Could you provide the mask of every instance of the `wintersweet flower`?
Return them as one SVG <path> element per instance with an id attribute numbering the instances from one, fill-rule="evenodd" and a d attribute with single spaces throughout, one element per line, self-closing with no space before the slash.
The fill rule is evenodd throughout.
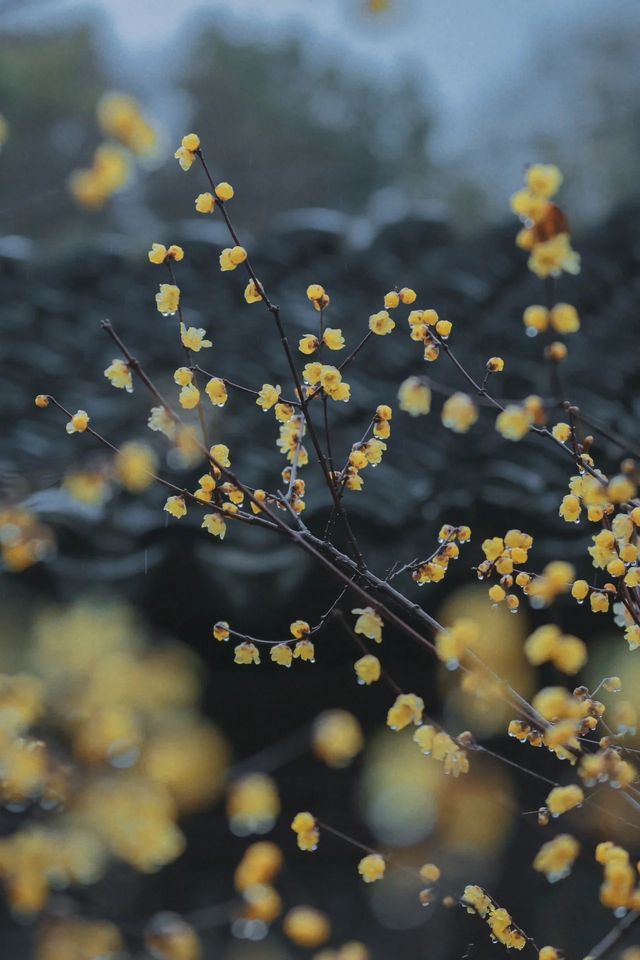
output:
<path id="1" fill-rule="evenodd" d="M 354 632 L 363 635 L 377 643 L 382 643 L 382 635 L 383 621 L 379 614 L 370 606 L 365 608 L 354 608 L 351 612 L 358 615 L 354 628 Z"/>
<path id="2" fill-rule="evenodd" d="M 260 656 L 257 647 L 252 642 L 242 642 L 234 648 L 234 662 L 237 664 L 260 664 Z"/>
<path id="3" fill-rule="evenodd" d="M 354 663 L 354 668 L 360 685 L 369 685 L 379 680 L 381 673 L 381 667 L 379 659 L 372 655 L 365 655 Z"/>
<path id="4" fill-rule="evenodd" d="M 254 280 L 250 280 L 245 289 L 244 296 L 245 300 L 248 304 L 257 302 L 263 299 L 263 294 L 256 284 Z"/>
<path id="5" fill-rule="evenodd" d="M 441 870 L 436 864 L 430 863 L 424 863 L 421 867 L 419 872 L 422 879 L 430 883 L 437 883 L 441 876 Z"/>
<path id="6" fill-rule="evenodd" d="M 317 849 L 319 841 L 319 829 L 315 817 L 307 811 L 297 813 L 291 824 L 291 828 L 296 835 L 297 843 L 299 849 L 306 852 L 313 852 Z"/>
<path id="7" fill-rule="evenodd" d="M 182 170 L 187 171 L 191 168 L 196 158 L 196 152 L 200 147 L 200 139 L 196 133 L 191 133 L 186 135 L 182 138 L 181 145 L 173 156 L 178 160 Z"/>
<path id="8" fill-rule="evenodd" d="M 392 319 L 387 310 L 383 310 L 370 316 L 369 319 L 369 328 L 371 332 L 377 335 L 382 336 L 390 334 L 396 325 L 394 320 Z"/>
<path id="9" fill-rule="evenodd" d="M 300 352 L 306 355 L 310 355 L 318 350 L 320 343 L 317 336 L 310 334 L 305 334 L 300 339 L 298 348 Z"/>
<path id="10" fill-rule="evenodd" d="M 573 495 L 569 494 L 564 496 L 558 511 L 559 515 L 567 522 L 578 522 L 581 516 L 582 508 L 580 499 Z"/>
<path id="11" fill-rule="evenodd" d="M 307 637 L 310 632 L 310 626 L 306 621 L 300 620 L 296 620 L 290 624 L 290 632 L 295 639 L 301 639 Z"/>
<path id="12" fill-rule="evenodd" d="M 219 513 L 213 513 L 204 515 L 201 527 L 214 536 L 224 539 L 226 531 L 226 524 L 221 514 Z"/>
<path id="13" fill-rule="evenodd" d="M 529 269 L 538 276 L 543 279 L 550 276 L 559 276 L 563 271 L 572 274 L 578 274 L 580 270 L 580 256 L 572 249 L 569 234 L 561 233 L 551 239 L 534 245 L 528 263 Z"/>
<path id="14" fill-rule="evenodd" d="M 161 283 L 159 291 L 155 296 L 157 309 L 163 316 L 170 316 L 176 313 L 178 309 L 180 301 L 180 289 L 177 285 L 165 283 Z"/>
<path id="15" fill-rule="evenodd" d="M 321 713 L 314 722 L 312 732 L 312 743 L 314 753 L 329 766 L 336 768 L 341 768 L 350 764 L 363 748 L 364 744 L 364 738 L 362 729 L 356 717 L 348 711 L 341 709 L 331 709 Z"/>
<path id="16" fill-rule="evenodd" d="M 385 309 L 394 309 L 398 307 L 400 303 L 400 297 L 398 292 L 394 290 L 387 293 L 384 298 L 384 305 Z"/>
<path id="17" fill-rule="evenodd" d="M 187 327 L 181 321 L 180 326 L 181 340 L 182 344 L 185 348 L 194 352 L 198 352 L 204 348 L 208 348 L 212 346 L 212 341 L 205 338 L 206 332 L 204 328 Z"/>
<path id="18" fill-rule="evenodd" d="M 400 409 L 412 416 L 426 415 L 430 412 L 431 406 L 431 391 L 426 381 L 418 377 L 408 377 L 401 385 L 398 392 L 398 398 Z"/>
<path id="19" fill-rule="evenodd" d="M 276 644 L 271 647 L 270 657 L 273 662 L 281 666 L 290 667 L 293 659 L 293 654 L 288 644 L 284 643 Z"/>
<path id="20" fill-rule="evenodd" d="M 216 200 L 210 192 L 205 192 L 198 195 L 195 200 L 195 211 L 203 214 L 210 214 L 214 212 L 216 204 Z"/>
<path id="21" fill-rule="evenodd" d="M 552 308 L 549 314 L 550 325 L 560 334 L 569 334 L 577 332 L 580 328 L 580 319 L 577 311 L 575 307 L 567 303 L 557 303 Z"/>
<path id="22" fill-rule="evenodd" d="M 384 858 L 378 854 L 369 854 L 361 859 L 358 865 L 358 871 L 365 883 L 370 883 L 375 882 L 383 878 L 386 870 L 386 864 Z"/>
<path id="23" fill-rule="evenodd" d="M 228 397 L 226 385 L 222 379 L 218 378 L 211 378 L 205 386 L 205 391 L 211 402 L 215 406 L 223 407 L 226 404 Z"/>
<path id="24" fill-rule="evenodd" d="M 274 386 L 265 382 L 260 390 L 256 400 L 256 404 L 261 407 L 264 412 L 267 412 L 278 402 L 282 388 L 278 385 Z"/>
<path id="25" fill-rule="evenodd" d="M 345 346 L 345 340 L 342 333 L 342 330 L 338 328 L 326 328 L 323 334 L 323 342 L 326 347 L 331 350 L 336 351 L 342 350 Z"/>
<path id="26" fill-rule="evenodd" d="M 200 392 L 194 384 L 190 383 L 181 388 L 178 399 L 181 406 L 185 409 L 192 409 L 199 405 L 200 399 Z"/>
<path id="27" fill-rule="evenodd" d="M 312 284 L 308 286 L 306 293 L 308 299 L 313 302 L 321 300 L 325 296 L 325 292 L 324 287 L 319 284 Z"/>
<path id="28" fill-rule="evenodd" d="M 557 787 L 551 790 L 546 799 L 546 805 L 553 817 L 557 817 L 562 814 L 582 804 L 584 800 L 584 793 L 580 786 L 576 784 L 571 784 L 563 787 Z"/>
<path id="29" fill-rule="evenodd" d="M 309 640 L 299 640 L 295 645 L 293 651 L 293 658 L 313 663 L 315 660 L 315 655 L 314 644 Z"/>
<path id="30" fill-rule="evenodd" d="M 397 731 L 401 730 L 413 722 L 417 727 L 421 722 L 424 709 L 424 701 L 418 696 L 414 694 L 399 694 L 392 707 L 389 709 L 387 717 L 387 724 L 392 730 Z"/>
<path id="31" fill-rule="evenodd" d="M 457 433 L 466 433 L 470 428 L 478 419 L 478 409 L 471 397 L 464 393 L 458 392 L 449 397 L 445 402 L 443 406 L 441 417 L 443 425 L 448 428 Z"/>
<path id="32" fill-rule="evenodd" d="M 172 516 L 176 518 L 181 518 L 185 516 L 187 512 L 187 509 L 184 497 L 177 495 L 168 497 L 163 509 Z"/>
<path id="33" fill-rule="evenodd" d="M 165 408 L 161 406 L 151 407 L 150 415 L 147 422 L 148 428 L 155 432 L 161 432 L 169 439 L 174 439 L 176 434 L 176 424 L 174 420 Z"/>
<path id="34" fill-rule="evenodd" d="M 120 359 L 114 359 L 109 366 L 105 369 L 104 374 L 113 386 L 119 389 L 123 389 L 130 393 L 133 391 L 133 383 L 131 370 L 128 364 L 124 361 Z"/>
<path id="35" fill-rule="evenodd" d="M 71 418 L 66 425 L 66 432 L 69 434 L 73 434 L 77 432 L 81 433 L 86 431 L 89 424 L 90 418 L 86 411 L 82 410 L 78 410 Z"/>
<path id="36" fill-rule="evenodd" d="M 523 407 L 512 404 L 506 407 L 498 416 L 495 424 L 496 428 L 502 435 L 506 439 L 513 441 L 519 441 L 529 432 L 532 422 L 532 417 L 528 410 Z"/>
<path id="37" fill-rule="evenodd" d="M 235 270 L 239 265 L 247 260 L 247 250 L 243 247 L 238 245 L 231 248 L 225 248 L 221 253 L 219 258 L 220 268 L 223 272 L 228 271 Z"/>
<path id="38" fill-rule="evenodd" d="M 218 641 L 228 641 L 230 634 L 230 627 L 228 622 L 224 621 L 219 621 L 214 624 L 212 632 L 214 638 Z"/>
<path id="39" fill-rule="evenodd" d="M 148 252 L 148 258 L 151 263 L 156 264 L 162 264 L 165 260 L 168 252 L 166 246 L 155 241 Z"/>
<path id="40" fill-rule="evenodd" d="M 230 183 L 222 181 L 215 186 L 215 192 L 217 199 L 223 202 L 231 200 L 234 195 L 234 189 Z"/>
<path id="41" fill-rule="evenodd" d="M 523 315 L 523 322 L 527 331 L 530 336 L 534 336 L 546 330 L 549 324 L 549 312 L 546 307 L 538 305 L 533 305 L 526 308 Z"/>
<path id="42" fill-rule="evenodd" d="M 461 774 L 468 774 L 469 768 L 468 758 L 465 750 L 445 732 L 437 729 L 431 725 L 420 725 L 414 733 L 413 740 L 419 747 L 423 754 L 443 763 L 445 775 L 452 774 L 454 778 L 458 778 Z"/>
<path id="43" fill-rule="evenodd" d="M 229 448 L 224 444 L 215 444 L 210 449 L 210 455 L 217 465 L 227 468 L 231 467 L 230 454 Z"/>
<path id="44" fill-rule="evenodd" d="M 153 475 L 157 465 L 157 457 L 151 448 L 144 443 L 131 442 L 123 444 L 115 458 L 114 464 L 116 479 L 129 491 L 135 493 L 140 492 L 148 488 L 153 481 Z"/>
<path id="45" fill-rule="evenodd" d="M 537 163 L 529 166 L 526 171 L 525 180 L 528 188 L 531 193 L 545 199 L 549 199 L 556 194 L 563 181 L 563 176 L 558 167 L 552 164 L 543 164 Z"/>
<path id="46" fill-rule="evenodd" d="M 286 936 L 296 945 L 306 949 L 313 949 L 320 946 L 328 940 L 331 934 L 331 924 L 326 914 L 310 906 L 297 906 L 288 911 L 283 920 L 283 929 Z"/>

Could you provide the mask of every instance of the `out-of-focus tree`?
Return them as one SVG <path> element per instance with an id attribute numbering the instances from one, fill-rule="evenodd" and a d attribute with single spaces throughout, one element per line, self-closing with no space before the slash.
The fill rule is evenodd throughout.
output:
<path id="1" fill-rule="evenodd" d="M 76 210 L 67 190 L 67 179 L 72 169 L 91 157 L 99 136 L 95 122 L 95 106 L 107 83 L 90 28 L 79 27 L 72 30 L 28 34 L 7 31 L 0 39 L 0 105 L 9 129 L 0 160 L 0 205 L 5 233 L 19 233 L 36 238 L 60 231 L 64 219 L 64 233 L 68 236 L 80 229 L 87 215 Z"/>
<path id="2" fill-rule="evenodd" d="M 400 78 L 382 78 L 376 82 L 341 67 L 337 62 L 311 61 L 297 40 L 267 46 L 250 37 L 240 42 L 228 38 L 213 26 L 205 30 L 201 27 L 190 51 L 181 60 L 187 67 L 183 82 L 194 109 L 188 126 L 213 146 L 215 175 L 243 185 L 236 198 L 236 219 L 250 223 L 254 229 L 268 223 L 274 213 L 293 208 L 323 206 L 360 211 L 375 190 L 393 184 L 401 185 L 409 196 L 423 191 L 429 173 L 428 142 L 431 125 L 424 95 L 409 73 Z M 149 185 L 154 209 L 171 217 L 184 216 L 185 200 L 195 195 L 192 183 L 186 177 L 177 190 L 172 166 Z"/>

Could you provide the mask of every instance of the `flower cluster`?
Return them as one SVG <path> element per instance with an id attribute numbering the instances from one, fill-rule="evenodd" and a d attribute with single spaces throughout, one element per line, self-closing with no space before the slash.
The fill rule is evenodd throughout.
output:
<path id="1" fill-rule="evenodd" d="M 489 925 L 493 938 L 501 943 L 506 947 L 521 950 L 526 946 L 527 938 L 519 928 L 514 924 L 510 915 L 506 909 L 497 906 L 488 894 L 480 887 L 476 885 L 467 885 L 460 900 L 469 913 L 476 913 Z"/>
<path id="2" fill-rule="evenodd" d="M 551 199 L 558 191 L 562 183 L 562 174 L 555 165 L 533 164 L 526 170 L 524 187 L 511 197 L 511 209 L 525 225 L 517 237 L 518 246 L 529 252 L 528 268 L 539 277 L 543 278 L 559 276 L 563 271 L 574 274 L 580 271 L 580 256 L 572 249 L 568 222 L 565 214 Z"/>
<path id="3" fill-rule="evenodd" d="M 574 837 L 568 834 L 560 834 L 541 846 L 533 862 L 533 869 L 544 874 L 551 884 L 568 877 L 580 851 L 580 844 Z"/>

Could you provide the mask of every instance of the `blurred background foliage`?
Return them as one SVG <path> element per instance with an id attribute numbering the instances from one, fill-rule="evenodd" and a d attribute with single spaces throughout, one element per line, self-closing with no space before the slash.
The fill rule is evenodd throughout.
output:
<path id="1" fill-rule="evenodd" d="M 310 280 L 326 282 L 332 296 L 332 322 L 354 340 L 372 301 L 397 284 L 409 283 L 457 325 L 462 360 L 505 353 L 504 395 L 551 392 L 540 363 L 542 345 L 525 339 L 519 315 L 540 296 L 502 214 L 527 160 L 557 161 L 567 176 L 561 200 L 577 225 L 584 275 L 564 283 L 562 293 L 579 307 L 584 324 L 565 369 L 571 395 L 610 426 L 633 439 L 637 422 L 638 206 L 633 199 L 640 142 L 637 101 L 639 20 L 636 4 L 615 4 L 605 22 L 593 16 L 524 30 L 515 67 L 508 36 L 479 33 L 468 57 L 451 56 L 450 74 L 477 76 L 480 97 L 464 111 L 450 98 L 429 36 L 420 55 L 409 42 L 412 18 L 422 24 L 420 1 L 340 5 L 334 45 L 314 34 L 318 21 L 292 20 L 286 33 L 241 10 L 199 10 L 162 42 L 139 53 L 118 43 L 105 3 L 97 15 L 44 1 L 0 4 L 0 110 L 9 127 L 0 155 L 0 295 L 3 356 L 0 478 L 9 510 L 23 504 L 47 526 L 31 532 L 42 539 L 46 562 L 2 575 L 3 670 L 32 669 L 38 630 L 67 626 L 72 650 L 101 631 L 73 605 L 86 596 L 97 612 L 113 597 L 135 609 L 142 649 L 160 650 L 175 637 L 194 654 L 187 671 L 203 694 L 189 700 L 189 723 L 216 726 L 216 778 L 254 770 L 276 774 L 282 808 L 270 837 L 284 846 L 289 863 L 280 890 L 288 906 L 307 899 L 331 913 L 337 943 L 355 936 L 372 945 L 373 959 L 428 954 L 431 959 L 503 957 L 471 917 L 421 908 L 399 871 L 371 891 L 358 882 L 355 851 L 328 835 L 312 859 L 294 849 L 288 824 L 295 810 L 320 805 L 324 819 L 364 841 L 392 850 L 404 864 L 435 859 L 455 883 L 484 882 L 524 927 L 586 950 L 611 923 L 607 911 L 596 905 L 575 932 L 575 901 L 593 903 L 598 874 L 588 857 L 574 880 L 552 888 L 539 876 L 533 889 L 521 883 L 522 865 L 530 862 L 541 841 L 531 818 L 517 812 L 537 808 L 545 788 L 487 756 L 453 790 L 439 767 L 381 727 L 389 691 L 356 687 L 348 638 L 331 631 L 313 668 L 300 663 L 294 676 L 267 663 L 257 670 L 233 667 L 228 646 L 210 640 L 210 625 L 219 618 L 262 636 L 279 636 L 297 615 L 314 622 L 335 598 L 334 586 L 285 546 L 234 530 L 223 546 L 203 536 L 195 521 L 166 526 L 160 490 L 135 499 L 112 487 L 102 452 L 64 435 L 62 423 L 32 410 L 32 394 L 46 389 L 91 412 L 113 440 L 141 439 L 149 405 L 138 391 L 125 400 L 101 376 L 114 353 L 96 330 L 108 315 L 165 387 L 173 381 L 175 333 L 152 309 L 156 278 L 145 254 L 152 240 L 185 244 L 181 276 L 189 322 L 208 327 L 228 373 L 252 384 L 286 381 L 277 345 L 247 334 L 239 280 L 218 276 L 214 263 L 225 238 L 216 219 L 196 216 L 192 203 L 203 182 L 179 171 L 172 154 L 183 132 L 198 130 L 217 174 L 235 184 L 234 215 L 296 338 L 309 326 L 303 291 Z M 435 398 L 433 418 L 417 423 L 395 417 L 389 457 L 353 505 L 354 522 L 380 571 L 388 560 L 429 552 L 441 521 L 470 522 L 475 538 L 445 583 L 412 595 L 447 618 L 462 611 L 482 617 L 495 665 L 525 692 L 537 681 L 520 655 L 522 639 L 542 615 L 524 610 L 516 617 L 489 609 L 484 593 L 467 587 L 481 540 L 517 525 L 534 534 L 536 563 L 582 557 L 585 538 L 556 517 L 567 471 L 529 442 L 507 450 L 485 415 L 463 443 L 436 422 L 441 398 Z M 143 877 L 116 857 L 97 885 L 54 895 L 47 923 L 74 910 L 123 925 L 134 956 L 142 949 L 142 924 L 156 910 L 206 910 L 235 896 L 230 876 L 248 842 L 230 831 L 223 802 L 200 810 L 186 802 L 179 809 L 188 851 L 157 874 Z M 132 163 L 129 183 L 96 212 L 78 207 L 66 186 L 72 171 L 89 166 L 102 137 L 95 108 L 109 89 L 134 94 L 158 133 L 157 151 Z M 505 717 L 498 709 L 471 710 L 446 673 L 390 635 L 384 660 L 401 685 L 419 684 L 427 702 L 453 729 L 482 728 L 488 746 L 519 762 L 525 750 L 501 736 Z M 377 401 L 394 402 L 398 381 L 425 368 L 411 343 L 398 339 L 363 356 L 351 379 L 355 401 L 336 415 L 336 444 L 350 444 Z M 258 410 L 233 403 L 210 422 L 257 483 L 273 479 L 276 455 Z M 311 723 L 326 707 L 353 710 L 369 739 L 364 755 L 342 770 L 328 769 L 309 748 Z M 619 632 L 569 605 L 554 610 L 563 627 L 591 641 L 593 684 L 606 672 L 628 675 L 628 698 L 640 701 Z M 241 924 L 235 938 L 207 912 L 204 956 L 268 960 L 302 956 L 279 932 L 254 944 Z M 588 844 L 605 836 L 631 842 L 612 802 L 611 816 L 575 818 L 570 828 Z M 4 908 L 0 930 L 0 950 L 11 960 L 24 956 L 33 935 Z M 74 738 L 76 717 L 51 723 L 60 744 Z M 34 812 L 3 810 L 3 835 Z M 613 466 L 622 452 L 614 440 L 600 440 L 602 455 Z M 310 479 L 310 522 L 324 518 Z M 120 627 L 114 617 L 103 627 L 107 649 Z M 593 376 L 593 357 L 607 357 L 607 376 Z M 97 770 L 117 778 L 110 758 L 97 756 Z M 555 775 L 543 758 L 526 756 L 539 773 Z M 181 786 L 195 784 L 187 756 Z M 450 371 L 437 371 L 446 386 L 460 386 Z M 94 493 L 87 496 L 86 471 L 95 472 Z M 506 76 L 496 71 L 503 54 L 512 66 Z M 136 747 L 148 752 L 153 728 Z M 549 667 L 543 682 L 560 682 Z"/>

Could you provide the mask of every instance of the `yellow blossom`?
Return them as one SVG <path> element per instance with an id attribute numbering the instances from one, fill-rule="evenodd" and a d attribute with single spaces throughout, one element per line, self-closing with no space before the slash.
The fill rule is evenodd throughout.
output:
<path id="1" fill-rule="evenodd" d="M 205 386 L 205 391 L 211 402 L 215 406 L 223 407 L 226 404 L 228 397 L 225 381 L 219 378 L 211 378 Z"/>
<path id="2" fill-rule="evenodd" d="M 354 628 L 354 632 L 363 635 L 377 643 L 382 643 L 382 635 L 383 621 L 379 614 L 370 606 L 365 608 L 354 608 L 351 612 L 358 615 Z"/>
<path id="3" fill-rule="evenodd" d="M 309 811 L 302 811 L 295 816 L 291 824 L 291 828 L 296 835 L 297 843 L 299 849 L 306 852 L 313 852 L 317 849 L 319 841 L 319 831 L 315 817 Z"/>
<path id="4" fill-rule="evenodd" d="M 371 883 L 382 879 L 385 873 L 386 865 L 384 858 L 378 854 L 369 854 L 362 858 L 358 865 L 358 871 L 365 883 Z"/>
<path id="5" fill-rule="evenodd" d="M 408 413 L 412 416 L 426 415 L 430 412 L 431 406 L 431 391 L 427 383 L 419 377 L 408 377 L 400 386 L 398 393 L 398 397 L 400 409 Z"/>
<path id="6" fill-rule="evenodd" d="M 71 434 L 78 432 L 82 433 L 86 431 L 89 424 L 90 418 L 86 411 L 82 410 L 78 410 L 66 424 L 66 433 Z"/>
<path id="7" fill-rule="evenodd" d="M 399 291 L 399 296 L 402 303 L 406 305 L 409 305 L 415 302 L 417 295 L 415 291 L 412 288 L 404 287 Z"/>
<path id="8" fill-rule="evenodd" d="M 218 537 L 223 540 L 226 532 L 226 525 L 221 513 L 204 514 L 201 527 L 205 529 L 211 534 Z"/>
<path id="9" fill-rule="evenodd" d="M 216 200 L 210 192 L 205 192 L 197 195 L 195 202 L 195 208 L 197 212 L 204 214 L 210 214 L 214 212 L 216 204 Z"/>
<path id="10" fill-rule="evenodd" d="M 576 332 L 580 329 L 580 319 L 577 311 L 575 307 L 567 303 L 557 303 L 552 308 L 549 315 L 550 323 L 559 334 L 568 334 Z"/>
<path id="11" fill-rule="evenodd" d="M 244 294 L 245 301 L 250 304 L 262 300 L 263 296 L 261 290 L 257 286 L 254 280 L 250 280 L 245 289 Z"/>
<path id="12" fill-rule="evenodd" d="M 187 509 L 184 497 L 177 495 L 168 497 L 163 509 L 172 516 L 176 518 L 181 518 L 186 515 Z"/>
<path id="13" fill-rule="evenodd" d="M 280 643 L 272 646 L 270 652 L 270 658 L 275 663 L 286 667 L 290 667 L 293 659 L 293 654 L 288 644 L 284 643 Z"/>
<path id="14" fill-rule="evenodd" d="M 115 458 L 115 472 L 117 480 L 128 490 L 132 492 L 140 492 L 146 489 L 153 481 L 153 474 L 157 465 L 157 459 L 153 451 L 145 444 L 133 442 L 123 444 Z"/>
<path id="15" fill-rule="evenodd" d="M 215 187 L 215 193 L 218 200 L 225 202 L 232 199 L 234 195 L 234 188 L 227 182 L 224 181 L 219 183 Z"/>
<path id="16" fill-rule="evenodd" d="M 435 639 L 437 656 L 450 669 L 455 669 L 463 659 L 465 652 L 469 649 L 473 649 L 478 643 L 480 633 L 478 624 L 470 618 L 459 618 L 454 621 L 452 627 L 438 632 Z"/>
<path id="17" fill-rule="evenodd" d="M 546 307 L 538 305 L 533 305 L 526 308 L 523 315 L 523 322 L 529 335 L 535 335 L 546 330 L 549 323 L 549 312 Z"/>
<path id="18" fill-rule="evenodd" d="M 550 276 L 559 276 L 562 271 L 572 274 L 578 274 L 580 270 L 580 257 L 571 247 L 569 235 L 565 233 L 560 233 L 551 239 L 534 245 L 528 263 L 529 269 L 538 276 L 543 279 Z"/>
<path id="19" fill-rule="evenodd" d="M 355 662 L 354 667 L 360 685 L 368 685 L 379 680 L 381 673 L 381 667 L 379 659 L 372 655 L 365 655 Z"/>
<path id="20" fill-rule="evenodd" d="M 133 383 L 131 370 L 128 364 L 124 361 L 120 359 L 114 359 L 109 366 L 105 369 L 104 374 L 114 387 L 125 390 L 130 393 L 133 391 Z"/>
<path id="21" fill-rule="evenodd" d="M 513 441 L 518 441 L 524 437 L 529 430 L 532 422 L 532 418 L 530 413 L 525 408 L 514 405 L 508 405 L 498 416 L 496 420 L 496 428 L 502 435 L 506 439 Z"/>
<path id="22" fill-rule="evenodd" d="M 364 739 L 362 729 L 356 717 L 348 711 L 340 709 L 334 709 L 325 711 L 318 716 L 314 722 L 312 730 L 312 744 L 314 753 L 329 766 L 336 768 L 341 768 L 351 763 L 354 758 L 362 749 L 364 745 Z"/>
<path id="23" fill-rule="evenodd" d="M 556 817 L 582 804 L 584 800 L 584 794 L 581 788 L 576 784 L 571 784 L 566 786 L 553 788 L 547 797 L 546 804 L 552 816 Z"/>
<path id="24" fill-rule="evenodd" d="M 181 406 L 185 409 L 193 409 L 200 403 L 200 392 L 194 384 L 190 383 L 181 388 L 178 399 Z"/>
<path id="25" fill-rule="evenodd" d="M 342 330 L 338 328 L 325 328 L 323 335 L 323 343 L 328 349 L 336 351 L 342 350 L 345 346 L 345 340 L 342 334 Z"/>
<path id="26" fill-rule="evenodd" d="M 375 314 L 374 314 L 369 317 L 369 330 L 375 334 L 382 336 L 391 333 L 395 326 L 395 322 L 390 316 L 387 310 L 383 310 Z"/>
<path id="27" fill-rule="evenodd" d="M 486 365 L 489 372 L 492 373 L 503 372 L 505 364 L 503 357 L 492 357 L 488 360 Z"/>
<path id="28" fill-rule="evenodd" d="M 185 348 L 194 352 L 198 352 L 203 348 L 207 348 L 212 346 L 212 341 L 205 339 L 206 330 L 202 328 L 187 327 L 181 321 L 180 326 L 181 340 L 182 344 Z"/>
<path id="29" fill-rule="evenodd" d="M 421 722 L 424 709 L 424 701 L 418 696 L 414 694 L 399 694 L 393 705 L 389 710 L 387 716 L 387 724 L 393 731 L 399 731 L 412 723 L 418 726 Z"/>
<path id="30" fill-rule="evenodd" d="M 167 255 L 167 248 L 162 244 L 154 242 L 148 252 L 148 258 L 151 263 L 156 264 L 163 264 Z"/>
<path id="31" fill-rule="evenodd" d="M 317 351 L 319 344 L 318 338 L 312 334 L 305 334 L 299 341 L 299 351 L 306 355 L 310 355 Z"/>
<path id="32" fill-rule="evenodd" d="M 278 402 L 281 391 L 281 387 L 278 385 L 274 386 L 270 384 L 265 383 L 260 390 L 256 400 L 256 404 L 261 407 L 264 412 L 269 410 Z"/>
<path id="33" fill-rule="evenodd" d="M 231 465 L 229 448 L 224 444 L 215 444 L 210 449 L 210 455 L 216 465 L 219 465 L 228 469 Z"/>
<path id="34" fill-rule="evenodd" d="M 385 295 L 384 300 L 384 305 L 385 309 L 394 309 L 398 307 L 400 303 L 400 297 L 398 291 L 390 291 Z"/>
<path id="35" fill-rule="evenodd" d="M 331 924 L 326 914 L 310 906 L 297 906 L 288 911 L 283 920 L 283 929 L 286 936 L 295 944 L 306 949 L 314 949 L 327 941 L 331 934 Z"/>
<path id="36" fill-rule="evenodd" d="M 217 621 L 213 628 L 213 638 L 219 641 L 225 641 L 229 639 L 230 631 L 229 623 L 225 621 Z"/>
<path id="37" fill-rule="evenodd" d="M 246 261 L 247 257 L 247 252 L 245 248 L 237 245 L 232 248 L 225 248 L 220 255 L 219 261 L 220 263 L 220 268 L 223 272 L 234 270 L 242 263 Z"/>
<path id="38" fill-rule="evenodd" d="M 443 425 L 448 428 L 457 433 L 466 433 L 470 428 L 478 419 L 478 409 L 471 397 L 464 393 L 458 392 L 449 397 L 445 402 L 442 409 L 441 417 Z"/>
<path id="39" fill-rule="evenodd" d="M 248 642 L 242 642 L 234 648 L 234 662 L 237 664 L 259 664 L 260 660 L 259 652 L 255 644 Z"/>
<path id="40" fill-rule="evenodd" d="M 558 167 L 552 164 L 539 164 L 531 164 L 527 169 L 525 178 L 528 189 L 535 195 L 548 199 L 552 197 L 558 190 L 562 184 L 563 178 L 562 174 Z"/>
<path id="41" fill-rule="evenodd" d="M 579 498 L 570 494 L 564 496 L 558 512 L 561 517 L 567 522 L 578 522 L 581 515 L 581 502 Z"/>
<path id="42" fill-rule="evenodd" d="M 315 662 L 315 654 L 314 645 L 309 639 L 304 639 L 298 641 L 295 645 L 293 651 L 293 658 L 303 660 L 301 661 Z"/>
<path id="43" fill-rule="evenodd" d="M 157 309 L 163 316 L 169 316 L 175 314 L 178 309 L 180 300 L 180 288 L 174 284 L 162 283 L 158 292 L 155 297 Z"/>
<path id="44" fill-rule="evenodd" d="M 147 423 L 148 427 L 153 431 L 162 433 L 169 439 L 174 439 L 176 432 L 176 425 L 174 420 L 164 407 L 160 406 L 156 407 L 152 407 Z"/>

